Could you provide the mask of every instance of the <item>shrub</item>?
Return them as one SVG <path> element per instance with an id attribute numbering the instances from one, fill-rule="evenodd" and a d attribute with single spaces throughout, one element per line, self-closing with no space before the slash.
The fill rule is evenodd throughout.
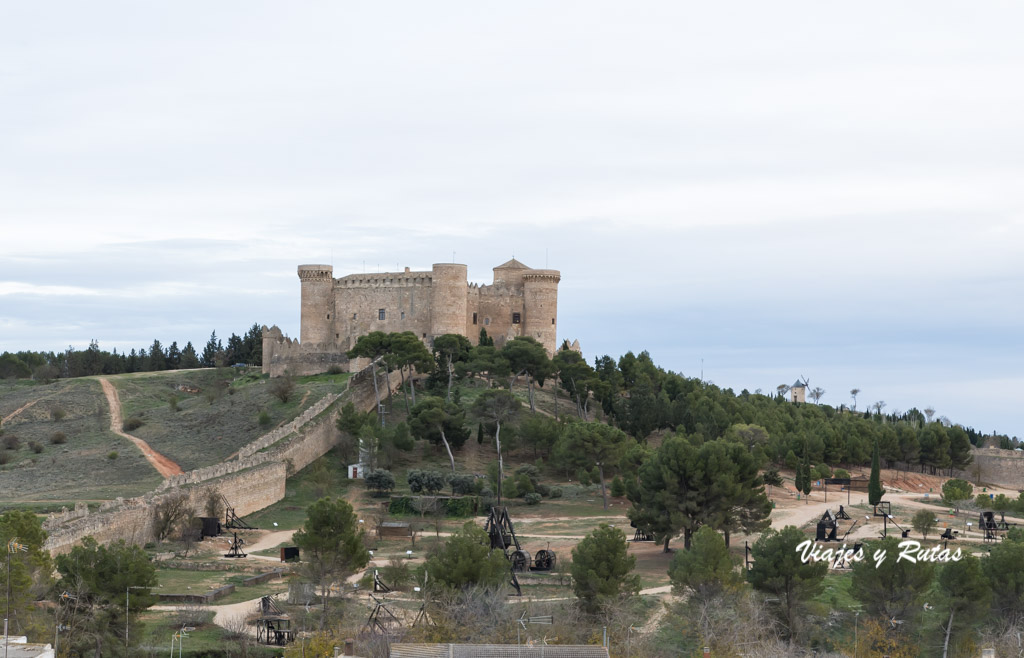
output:
<path id="1" fill-rule="evenodd" d="M 536 505 L 540 503 L 542 498 L 541 494 L 535 493 L 527 493 L 524 498 L 527 505 Z"/>
<path id="2" fill-rule="evenodd" d="M 144 423 L 142 419 L 136 416 L 124 419 L 122 426 L 124 432 L 128 432 L 132 431 L 141 427 Z"/>
<path id="3" fill-rule="evenodd" d="M 11 461 L 11 457 L 9 453 L 5 452 L 0 452 L 0 465 L 5 465 Z"/>
<path id="4" fill-rule="evenodd" d="M 550 497 L 551 487 L 547 485 L 542 483 L 538 483 L 535 488 L 536 492 L 541 494 L 544 497 Z"/>
<path id="5" fill-rule="evenodd" d="M 59 431 L 52 434 L 50 438 L 50 443 L 56 445 L 65 444 L 67 440 L 66 435 L 62 432 Z"/>
<path id="6" fill-rule="evenodd" d="M 108 453 L 107 458 L 111 460 L 116 460 L 119 456 L 117 451 L 110 451 L 112 452 Z"/>
<path id="7" fill-rule="evenodd" d="M 838 478 L 850 478 L 850 474 L 847 470 L 840 468 L 836 468 L 833 474 L 833 477 Z"/>
<path id="8" fill-rule="evenodd" d="M 520 497 L 531 493 L 535 493 L 535 489 L 532 481 L 526 473 L 521 473 L 516 478 L 516 487 Z"/>
<path id="9" fill-rule="evenodd" d="M 822 463 L 817 466 L 815 473 L 818 479 L 823 479 L 828 478 L 832 476 L 832 469 L 826 464 Z"/>
<path id="10" fill-rule="evenodd" d="M 550 488 L 549 498 L 554 499 L 562 498 L 563 494 L 563 491 L 561 487 L 554 486 Z"/>
<path id="11" fill-rule="evenodd" d="M 614 497 L 620 497 L 624 496 L 626 492 L 625 485 L 621 477 L 615 476 L 611 483 L 611 495 Z"/>
<path id="12" fill-rule="evenodd" d="M 266 428 L 271 424 L 271 420 L 270 416 L 266 410 L 262 410 L 258 417 L 258 422 L 261 428 Z"/>
<path id="13" fill-rule="evenodd" d="M 395 481 L 394 477 L 390 471 L 378 468 L 370 471 L 365 477 L 366 486 L 373 491 L 375 495 L 382 495 L 395 488 Z"/>
<path id="14" fill-rule="evenodd" d="M 294 391 L 295 386 L 294 379 L 287 373 L 280 377 L 273 379 L 270 388 L 271 394 L 278 398 L 283 403 L 287 403 Z"/>
<path id="15" fill-rule="evenodd" d="M 442 490 L 445 486 L 447 479 L 446 474 L 441 472 L 415 469 L 409 471 L 407 477 L 407 482 L 410 486 L 410 490 L 414 493 L 424 492 L 429 494 L 433 494 Z"/>
<path id="16" fill-rule="evenodd" d="M 4 448 L 7 450 L 18 450 L 21 445 L 21 439 L 14 435 L 7 435 L 2 438 Z"/>
<path id="17" fill-rule="evenodd" d="M 514 476 L 510 476 L 505 478 L 502 483 L 501 492 L 504 498 L 509 499 L 518 497 L 519 493 Z"/>
<path id="18" fill-rule="evenodd" d="M 37 442 L 33 441 L 29 441 L 29 447 L 34 453 L 38 454 L 43 451 L 43 446 Z"/>
<path id="19" fill-rule="evenodd" d="M 584 486 L 588 486 L 591 484 L 591 480 L 590 475 L 588 471 L 584 469 L 580 469 L 577 473 L 577 478 L 580 485 Z"/>
<path id="20" fill-rule="evenodd" d="M 344 372 L 343 368 L 337 364 L 333 364 L 327 369 L 327 374 L 332 375 L 338 375 Z"/>
<path id="21" fill-rule="evenodd" d="M 403 589 L 412 579 L 412 574 L 407 561 L 397 557 L 392 557 L 388 564 L 380 569 L 380 575 L 385 584 L 396 589 Z"/>
<path id="22" fill-rule="evenodd" d="M 60 407 L 54 407 L 50 412 L 51 418 L 55 421 L 59 421 L 63 420 L 66 416 L 66 412 Z"/>
<path id="23" fill-rule="evenodd" d="M 461 495 L 465 495 L 474 493 L 475 479 L 473 476 L 469 475 L 460 474 L 451 476 L 449 483 L 452 488 L 453 494 Z"/>
<path id="24" fill-rule="evenodd" d="M 530 481 L 533 488 L 536 488 L 537 483 L 539 482 L 540 472 L 539 468 L 533 464 L 524 464 L 515 469 L 514 473 L 518 477 L 519 476 L 526 475 Z"/>

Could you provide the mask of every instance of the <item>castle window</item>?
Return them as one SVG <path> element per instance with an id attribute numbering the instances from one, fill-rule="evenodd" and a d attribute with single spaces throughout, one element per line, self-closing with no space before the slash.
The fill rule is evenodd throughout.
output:
<path id="1" fill-rule="evenodd" d="M 326 318 L 328 319 L 326 320 L 330 320 L 330 314 L 327 314 Z"/>
<path id="2" fill-rule="evenodd" d="M 555 323 L 555 318 L 552 318 L 551 323 L 553 326 Z"/>
<path id="3" fill-rule="evenodd" d="M 484 324 L 489 326 L 490 320 L 490 318 L 485 318 L 484 320 Z"/>
<path id="4" fill-rule="evenodd" d="M 353 313 L 352 320 L 356 320 L 357 318 L 357 313 Z"/>
<path id="5" fill-rule="evenodd" d="M 400 319 L 404 320 L 405 318 L 405 311 L 401 312 Z"/>
<path id="6" fill-rule="evenodd" d="M 515 324 L 519 324 L 521 321 L 521 314 L 515 311 L 512 315 L 512 323 Z"/>
<path id="7" fill-rule="evenodd" d="M 379 318 L 377 318 L 381 321 L 384 321 L 386 317 L 385 309 L 379 309 L 378 314 Z"/>
<path id="8" fill-rule="evenodd" d="M 473 313 L 472 318 L 472 323 L 473 325 L 477 325 L 478 321 L 478 317 L 477 313 Z"/>
<path id="9" fill-rule="evenodd" d="M 340 338 L 340 334 L 336 333 L 336 339 L 339 339 Z"/>

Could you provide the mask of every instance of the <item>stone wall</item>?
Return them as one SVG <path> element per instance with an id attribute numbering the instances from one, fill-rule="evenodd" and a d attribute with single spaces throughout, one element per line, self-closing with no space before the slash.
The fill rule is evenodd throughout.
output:
<path id="1" fill-rule="evenodd" d="M 339 437 L 335 424 L 339 396 L 333 396 L 330 400 L 313 406 L 303 414 L 306 422 L 297 424 L 288 432 L 270 432 L 244 447 L 247 456 L 167 479 L 154 491 L 141 497 L 107 502 L 95 514 L 83 507 L 51 515 L 43 524 L 49 534 L 45 547 L 54 555 L 68 552 L 86 536 L 92 536 L 103 545 L 121 539 L 131 543 L 143 544 L 153 540 L 153 509 L 162 501 L 181 492 L 188 494 L 190 505 L 202 515 L 208 497 L 213 490 L 225 497 L 238 516 L 244 516 L 267 507 L 284 498 L 286 477 L 308 465 L 336 445 Z M 368 367 L 351 378 L 343 401 L 351 401 L 359 410 L 372 410 L 376 403 L 372 375 Z M 397 371 L 380 390 L 385 394 L 388 386 L 394 391 L 402 382 Z M 383 373 L 377 375 L 383 380 Z"/>
<path id="2" fill-rule="evenodd" d="M 985 448 L 973 450 L 974 461 L 961 476 L 972 481 L 979 479 L 984 483 L 1000 485 L 1007 488 L 1020 490 L 1024 488 L 1024 452 L 994 448 Z"/>
<path id="3" fill-rule="evenodd" d="M 301 342 L 283 337 L 278 328 L 264 329 L 263 372 L 277 377 L 287 370 L 296 375 L 323 373 L 336 364 L 355 372 L 355 366 L 344 361 L 344 355 L 360 337 L 374 331 L 389 332 L 411 331 L 429 346 L 437 335 L 452 333 L 464 335 L 474 344 L 478 341 L 480 329 L 485 328 L 499 349 L 510 338 L 528 335 L 540 341 L 552 356 L 557 349 L 557 291 L 560 275 L 557 270 L 534 270 L 513 259 L 495 268 L 492 285 L 469 284 L 467 266 L 454 263 L 433 264 L 432 270 L 353 274 L 334 279 L 332 268 L 326 265 L 300 265 L 298 271 L 301 284 Z"/>
<path id="4" fill-rule="evenodd" d="M 274 378 L 288 373 L 295 376 L 305 376 L 326 372 L 333 366 L 337 366 L 344 371 L 349 371 L 355 365 L 346 356 L 334 343 L 324 344 L 302 343 L 298 340 L 285 337 L 277 326 L 269 327 L 263 326 L 263 343 L 262 372 Z"/>

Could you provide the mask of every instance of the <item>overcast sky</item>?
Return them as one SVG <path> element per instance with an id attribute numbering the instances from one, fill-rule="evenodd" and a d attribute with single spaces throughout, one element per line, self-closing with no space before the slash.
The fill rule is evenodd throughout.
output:
<path id="1" fill-rule="evenodd" d="M 259 322 L 299 335 L 299 263 L 333 263 L 336 276 L 455 260 L 468 264 L 471 280 L 490 283 L 491 268 L 514 255 L 529 266 L 560 268 L 559 338 L 579 339 L 587 357 L 647 349 L 661 366 L 708 379 L 724 387 L 771 390 L 802 375 L 826 390 L 824 403 L 849 403 L 849 389 L 861 388 L 860 405 L 884 399 L 890 411 L 930 405 L 955 422 L 1024 437 L 1024 267 L 1024 38 L 1024 5 L 1017 3 L 586 2 L 6 3 L 0 17 L 0 350 L 57 350 L 97 339 L 105 349 L 204 341 L 215 328 L 223 338 Z"/>

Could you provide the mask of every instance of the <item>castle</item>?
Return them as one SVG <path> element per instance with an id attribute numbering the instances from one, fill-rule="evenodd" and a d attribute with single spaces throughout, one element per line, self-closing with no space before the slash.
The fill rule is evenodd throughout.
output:
<path id="1" fill-rule="evenodd" d="M 298 272 L 301 288 L 301 319 L 299 340 L 286 338 L 277 326 L 263 329 L 263 372 L 277 377 L 286 370 L 295 376 L 325 372 L 334 365 L 351 371 L 358 364 L 350 364 L 345 353 L 354 346 L 359 337 L 374 331 L 391 332 L 412 331 L 430 347 L 435 337 L 449 333 L 463 335 L 476 345 L 481 329 L 485 329 L 498 348 L 514 337 L 529 336 L 541 343 L 552 356 L 556 348 L 558 270 L 533 269 L 514 259 L 494 268 L 492 285 L 470 284 L 465 264 L 434 264 L 430 271 L 412 271 L 349 275 L 335 279 L 330 265 L 299 265 Z"/>

